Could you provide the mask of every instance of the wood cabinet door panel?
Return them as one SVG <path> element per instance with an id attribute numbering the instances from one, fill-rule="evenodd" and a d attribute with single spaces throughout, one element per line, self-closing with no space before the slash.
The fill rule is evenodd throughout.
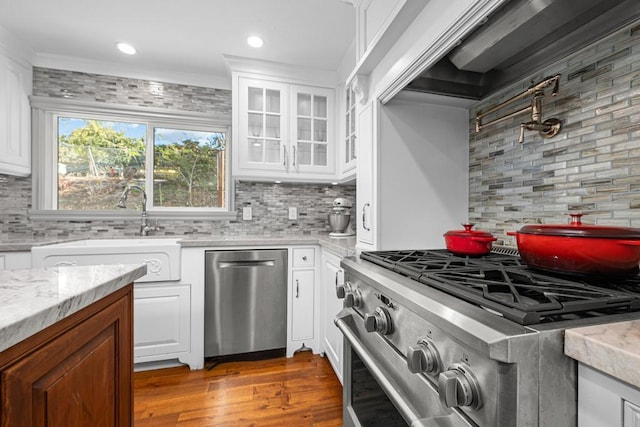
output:
<path id="1" fill-rule="evenodd" d="M 108 328 L 97 337 L 79 350 L 57 367 L 47 373 L 39 380 L 33 384 L 34 425 L 43 425 L 60 426 L 64 425 L 85 426 L 115 426 L 115 419 L 116 399 L 113 378 L 117 375 L 114 356 L 116 348 L 115 335 L 113 328 Z M 87 376 L 87 372 L 92 372 L 92 376 Z"/>
<path id="2" fill-rule="evenodd" d="M 56 335 L 49 341 L 38 346 L 1 371 L 0 380 L 2 385 L 1 427 L 30 426 L 65 426 L 80 425 L 103 426 L 130 426 L 132 410 L 132 385 L 131 294 L 123 297 L 67 330 Z"/>

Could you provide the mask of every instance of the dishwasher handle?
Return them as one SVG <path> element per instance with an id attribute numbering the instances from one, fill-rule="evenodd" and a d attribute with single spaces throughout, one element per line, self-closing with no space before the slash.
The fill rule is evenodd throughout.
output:
<path id="1" fill-rule="evenodd" d="M 218 268 L 233 268 L 256 267 L 275 267 L 275 260 L 239 260 L 235 261 L 218 261 Z"/>

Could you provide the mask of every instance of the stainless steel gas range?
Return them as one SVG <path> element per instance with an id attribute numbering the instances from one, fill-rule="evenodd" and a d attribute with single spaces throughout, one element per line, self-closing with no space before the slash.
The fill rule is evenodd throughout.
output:
<path id="1" fill-rule="evenodd" d="M 497 247 L 491 254 L 476 258 L 453 255 L 445 250 L 418 250 L 363 252 L 359 258 L 344 258 L 345 282 L 337 286 L 337 295 L 344 299 L 344 308 L 334 321 L 345 337 L 344 366 L 344 426 L 382 426 L 477 426 L 490 427 L 513 426 L 577 426 L 577 392 L 576 363 L 564 355 L 564 330 L 570 327 L 640 318 L 640 279 L 632 278 L 621 282 L 601 279 L 591 281 L 536 272 L 522 264 L 516 250 Z"/>

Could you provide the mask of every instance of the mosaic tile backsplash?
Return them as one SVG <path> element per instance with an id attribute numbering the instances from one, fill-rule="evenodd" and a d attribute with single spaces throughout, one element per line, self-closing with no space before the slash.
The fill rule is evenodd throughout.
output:
<path id="1" fill-rule="evenodd" d="M 506 235 L 506 231 L 517 230 L 525 223 L 567 224 L 569 211 L 584 211 L 583 223 L 591 224 L 640 227 L 640 24 L 625 29 L 525 79 L 508 90 L 481 101 L 470 109 L 470 200 L 469 219 L 477 228 L 494 233 L 500 242 L 515 247 L 514 238 Z M 474 125 L 476 112 L 483 111 L 527 89 L 531 83 L 561 72 L 559 93 L 553 98 L 548 88 L 543 108 L 543 119 L 554 117 L 562 120 L 563 127 L 559 135 L 545 140 L 536 132 L 526 131 L 524 144 L 518 144 L 520 124 L 531 119 L 528 114 L 488 127 L 476 135 Z M 532 100 L 528 97 L 496 113 L 501 116 L 526 106 Z"/>
<path id="2" fill-rule="evenodd" d="M 159 220 L 161 230 L 153 235 L 180 236 L 240 236 L 263 235 L 269 236 L 315 234 L 329 231 L 327 216 L 336 197 L 345 197 L 355 202 L 355 185 L 280 184 L 237 182 L 235 186 L 235 207 L 237 219 L 220 221 L 192 220 Z M 101 102 L 215 113 L 231 115 L 231 92 L 227 90 L 190 86 L 35 67 L 33 93 L 38 96 L 63 97 Z M 31 206 L 32 179 L 0 175 L 0 242 L 41 239 L 116 237 L 134 236 L 138 232 L 139 221 L 130 220 L 63 221 L 53 220 L 31 220 L 27 214 Z M 251 206 L 253 211 L 252 220 L 242 221 L 242 210 L 243 206 Z M 298 220 L 288 220 L 288 206 L 296 207 L 298 211 Z"/>

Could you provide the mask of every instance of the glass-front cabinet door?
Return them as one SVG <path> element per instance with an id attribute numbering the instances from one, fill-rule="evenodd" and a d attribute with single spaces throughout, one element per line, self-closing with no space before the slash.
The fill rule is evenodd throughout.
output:
<path id="1" fill-rule="evenodd" d="M 343 141 L 342 166 L 344 172 L 352 169 L 356 166 L 356 106 L 355 94 L 351 86 L 347 86 L 345 89 L 344 109 L 345 108 Z"/>
<path id="2" fill-rule="evenodd" d="M 288 137 L 287 112 L 288 86 L 280 83 L 248 79 L 239 79 L 239 145 L 240 167 L 253 170 L 273 170 L 286 171 L 289 167 Z"/>
<path id="3" fill-rule="evenodd" d="M 330 89 L 300 86 L 292 86 L 291 93 L 292 119 L 291 120 L 292 150 L 291 164 L 295 172 L 334 173 L 335 145 L 333 111 L 334 91 Z"/>

